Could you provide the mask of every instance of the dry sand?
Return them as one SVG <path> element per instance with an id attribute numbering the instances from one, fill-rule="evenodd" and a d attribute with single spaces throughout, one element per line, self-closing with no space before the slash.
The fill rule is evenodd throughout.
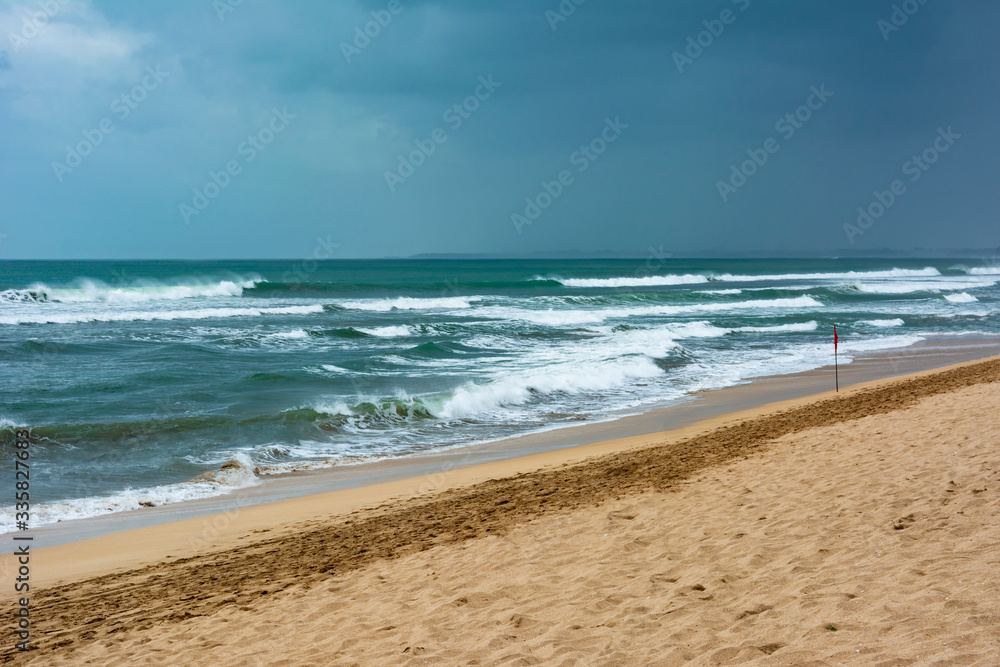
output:
<path id="1" fill-rule="evenodd" d="M 267 664 L 621 664 L 1000 664 L 1000 484 L 1000 362 L 996 359 L 865 388 L 732 424 L 683 440 L 636 448 L 576 463 L 399 500 L 374 509 L 316 519 L 272 533 L 253 533 L 212 553 L 166 561 L 32 592 L 37 650 L 25 655 L 4 648 L 4 659 L 33 664 Z M 108 541 L 87 545 L 92 554 Z"/>

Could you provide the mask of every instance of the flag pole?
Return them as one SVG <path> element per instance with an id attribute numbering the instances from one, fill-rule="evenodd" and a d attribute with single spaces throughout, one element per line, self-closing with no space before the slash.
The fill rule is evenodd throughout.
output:
<path id="1" fill-rule="evenodd" d="M 835 357 L 835 374 L 836 390 L 839 394 L 839 375 L 838 350 L 838 338 L 836 329 L 836 325 L 834 325 L 834 335 Z"/>

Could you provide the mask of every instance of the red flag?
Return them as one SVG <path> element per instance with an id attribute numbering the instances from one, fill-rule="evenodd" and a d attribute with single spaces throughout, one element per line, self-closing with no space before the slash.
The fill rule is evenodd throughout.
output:
<path id="1" fill-rule="evenodd" d="M 834 325 L 834 339 L 835 353 L 836 355 L 838 344 L 838 337 L 836 329 L 836 325 Z"/>

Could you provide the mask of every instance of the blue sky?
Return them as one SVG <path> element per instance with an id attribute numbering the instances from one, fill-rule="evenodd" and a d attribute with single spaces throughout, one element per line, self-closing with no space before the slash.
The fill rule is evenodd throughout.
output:
<path id="1" fill-rule="evenodd" d="M 838 249 L 996 247 L 999 243 L 997 174 L 1000 5 L 986 0 L 806 3 L 725 0 L 673 2 L 591 0 L 480 2 L 189 0 L 156 3 L 85 0 L 21 0 L 0 3 L 0 258 L 165 258 L 300 257 L 313 253 L 318 238 L 338 243 L 338 257 L 367 257 L 439 252 L 647 251 L 834 251 Z"/>

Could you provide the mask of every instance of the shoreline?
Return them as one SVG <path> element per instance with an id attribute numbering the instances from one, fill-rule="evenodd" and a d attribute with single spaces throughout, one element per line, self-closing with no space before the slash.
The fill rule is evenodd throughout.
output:
<path id="1" fill-rule="evenodd" d="M 42 585 L 52 585 L 158 562 L 167 555 L 178 559 L 229 547 L 252 533 L 272 531 L 289 524 L 326 519 L 397 501 L 422 497 L 495 479 L 521 475 L 651 446 L 683 441 L 729 425 L 826 400 L 1000 358 L 1000 354 L 941 365 L 943 359 L 970 351 L 950 344 L 943 355 L 925 353 L 935 344 L 927 341 L 904 349 L 908 354 L 868 355 L 841 369 L 841 392 L 818 389 L 832 380 L 833 370 L 826 367 L 788 376 L 766 376 L 743 385 L 701 392 L 683 403 L 615 420 L 554 430 L 501 441 L 368 464 L 365 478 L 343 481 L 344 473 L 357 471 L 362 465 L 289 474 L 222 496 L 53 524 L 32 530 Z M 5 556 L 0 557 L 0 571 L 7 572 Z M 61 573 L 57 578 L 46 578 L 46 571 Z M 45 562 L 59 563 L 58 569 L 45 567 Z"/>
<path id="2" fill-rule="evenodd" d="M 99 539 L 32 551 L 32 599 L 37 615 L 38 646 L 46 652 L 26 654 L 25 659 L 69 653 L 107 634 L 155 629 L 159 633 L 195 617 L 251 610 L 256 602 L 289 599 L 345 578 L 377 562 L 394 562 L 433 548 L 482 542 L 482 538 L 505 535 L 544 517 L 562 517 L 623 498 L 662 497 L 664 492 L 680 491 L 708 472 L 725 475 L 721 467 L 766 460 L 790 437 L 860 423 L 872 424 L 920 405 L 935 405 L 922 399 L 959 395 L 968 388 L 993 392 L 1000 379 L 1000 355 L 987 359 L 853 386 L 839 393 L 801 398 L 727 415 L 671 432 L 588 445 L 451 471 L 432 489 L 421 491 L 401 482 L 365 488 L 365 497 L 344 491 L 244 508 L 208 542 L 186 555 L 198 528 L 197 519 L 117 534 Z M 9 577 L 12 562 L 10 553 L 0 563 Z M 4 658 L 17 661 L 21 657 L 7 651 Z"/>
<path id="3" fill-rule="evenodd" d="M 339 491 L 364 493 L 360 489 L 387 484 L 402 484 L 406 493 L 415 493 L 422 485 L 435 487 L 443 474 L 462 468 L 575 449 L 592 444 L 664 435 L 729 415 L 753 413 L 757 408 L 832 393 L 833 365 L 796 373 L 750 378 L 740 384 L 697 392 L 660 406 L 649 407 L 642 412 L 595 422 L 562 426 L 488 442 L 454 446 L 406 456 L 260 477 L 260 483 L 211 497 L 48 524 L 31 530 L 49 548 L 149 527 L 221 515 L 231 516 L 253 507 Z M 1000 341 L 986 336 L 932 337 L 908 347 L 853 354 L 854 361 L 840 367 L 841 389 L 923 371 L 931 371 L 1000 354 Z"/>

